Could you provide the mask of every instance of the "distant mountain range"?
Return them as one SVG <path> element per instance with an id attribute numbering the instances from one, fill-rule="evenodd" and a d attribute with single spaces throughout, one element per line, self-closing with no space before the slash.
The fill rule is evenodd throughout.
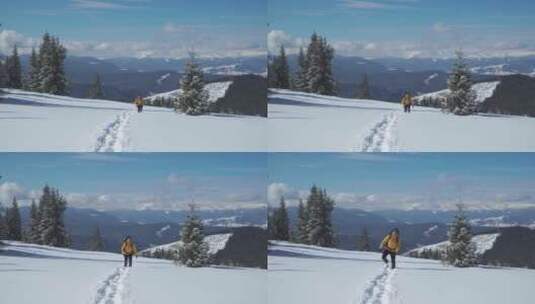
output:
<path id="1" fill-rule="evenodd" d="M 125 236 L 131 235 L 140 249 L 146 248 L 176 241 L 179 237 L 180 223 L 186 219 L 188 211 L 139 210 L 127 210 L 99 211 L 92 209 L 68 208 L 65 214 L 65 222 L 72 239 L 72 249 L 87 249 L 90 238 L 96 227 L 98 226 L 104 239 L 105 251 L 116 252 Z M 198 214 L 206 225 L 206 232 L 210 234 L 217 233 L 223 233 L 244 227 L 254 227 L 264 230 L 266 218 L 266 212 L 264 208 L 229 210 L 199 210 Z M 27 226 L 29 219 L 29 207 L 21 207 L 23 226 Z"/>
<path id="2" fill-rule="evenodd" d="M 368 230 L 371 241 L 372 251 L 377 247 L 384 236 L 392 229 L 396 227 L 400 229 L 403 242 L 402 251 L 405 252 L 418 247 L 445 241 L 447 237 L 448 224 L 452 221 L 456 213 L 455 211 L 411 210 L 385 210 L 369 212 L 358 209 L 334 208 L 332 219 L 338 242 L 336 247 L 344 249 L 356 249 L 359 239 L 364 228 Z M 470 210 L 466 212 L 467 216 L 472 224 L 474 233 L 488 233 L 500 228 L 506 228 L 518 226 L 529 228 L 535 228 L 535 207 L 525 209 L 495 210 Z M 297 208 L 293 207 L 288 209 L 292 226 L 296 225 Z"/>

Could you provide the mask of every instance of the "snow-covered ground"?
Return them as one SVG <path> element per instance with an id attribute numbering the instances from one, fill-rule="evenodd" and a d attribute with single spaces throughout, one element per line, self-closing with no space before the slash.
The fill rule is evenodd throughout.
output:
<path id="1" fill-rule="evenodd" d="M 9 89 L 0 102 L 0 151 L 14 151 L 113 152 L 130 151 L 134 152 L 183 151 L 227 152 L 242 151 L 266 151 L 265 137 L 267 119 L 260 117 L 220 114 L 193 116 L 176 113 L 172 109 L 146 106 L 142 113 L 136 113 L 133 104 L 103 100 L 81 99 Z"/>
<path id="2" fill-rule="evenodd" d="M 266 271 L 257 269 L 222 267 L 189 268 L 178 266 L 169 261 L 144 258 L 134 258 L 133 267 L 128 269 L 122 267 L 122 257 L 118 254 L 61 249 L 15 242 L 9 242 L 10 245 L 0 249 L 0 303 L 85 304 L 103 304 L 190 303 L 205 304 L 222 303 L 237 304 L 266 303 Z"/>
<path id="3" fill-rule="evenodd" d="M 233 234 L 231 233 L 226 233 L 224 234 L 218 234 L 210 235 L 206 236 L 204 240 L 208 245 L 209 249 L 208 254 L 212 255 L 216 254 L 219 251 L 225 248 L 227 242 Z M 149 248 L 140 252 L 142 253 L 146 252 L 151 254 L 158 250 L 164 249 L 165 250 L 177 250 L 182 243 L 181 241 L 174 242 Z"/>
<path id="4" fill-rule="evenodd" d="M 209 102 L 215 102 L 220 98 L 224 97 L 228 89 L 233 82 L 231 81 L 225 81 L 221 82 L 215 82 L 206 84 L 205 89 L 208 92 L 209 98 L 208 97 Z M 182 94 L 182 90 L 180 89 L 171 91 L 157 94 L 149 96 L 144 98 L 145 100 L 149 100 L 151 101 L 157 98 L 176 98 Z"/>
<path id="5" fill-rule="evenodd" d="M 336 303 L 359 304 L 422 304 L 481 303 L 490 304 L 513 303 L 532 303 L 531 286 L 535 278 L 535 270 L 508 268 L 456 268 L 443 265 L 440 262 L 399 256 L 397 260 L 397 270 L 392 270 L 385 268 L 379 253 L 348 251 L 278 242 L 270 246 L 268 260 L 268 304 L 302 303 L 311 304 Z"/>
<path id="6" fill-rule="evenodd" d="M 495 151 L 535 151 L 535 118 L 515 116 L 482 114 L 471 116 L 459 116 L 443 113 L 438 109 L 415 106 L 411 113 L 403 113 L 400 104 L 371 100 L 360 100 L 326 96 L 283 90 L 271 90 L 268 108 L 268 147 L 271 152 L 321 152 L 325 151 L 338 152 L 387 152 L 394 151 L 435 152 L 466 151 L 480 152 Z"/>
<path id="7" fill-rule="evenodd" d="M 485 234 L 473 236 L 472 241 L 475 246 L 476 250 L 476 255 L 482 255 L 493 247 L 497 237 L 501 234 L 497 233 L 492 234 Z M 428 250 L 429 249 L 441 251 L 445 250 L 448 245 L 449 245 L 449 241 L 445 241 L 439 243 L 423 246 L 409 251 L 407 254 L 408 255 L 412 252 L 420 253 L 424 250 Z"/>

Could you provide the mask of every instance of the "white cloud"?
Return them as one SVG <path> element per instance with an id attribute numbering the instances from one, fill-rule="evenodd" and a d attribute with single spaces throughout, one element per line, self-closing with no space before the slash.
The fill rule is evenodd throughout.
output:
<path id="1" fill-rule="evenodd" d="M 21 186 L 16 183 L 12 182 L 5 182 L 1 184 L 0 185 L 0 201 L 4 206 L 4 207 L 12 203 L 13 197 L 15 197 L 19 200 L 26 197 L 27 193 Z"/>
<path id="2" fill-rule="evenodd" d="M 291 188 L 287 184 L 279 182 L 274 182 L 269 185 L 267 191 L 267 197 L 268 203 L 273 204 L 278 204 L 281 198 L 283 196 L 287 202 L 291 203 L 296 203 L 297 199 L 301 198 L 304 192 Z"/>
<path id="3" fill-rule="evenodd" d="M 92 0 L 71 0 L 71 3 L 69 7 L 75 9 L 81 9 L 104 10 L 108 10 L 113 9 L 111 10 L 122 9 L 127 9 L 130 7 L 129 6 L 117 3 L 111 2 Z"/>

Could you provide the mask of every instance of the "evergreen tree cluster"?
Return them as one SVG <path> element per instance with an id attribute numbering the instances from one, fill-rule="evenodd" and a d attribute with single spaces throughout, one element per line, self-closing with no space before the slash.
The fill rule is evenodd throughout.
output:
<path id="1" fill-rule="evenodd" d="M 177 260 L 178 256 L 177 251 L 173 249 L 158 248 L 150 252 L 151 251 L 146 251 L 142 252 L 142 256 L 147 257 L 160 259 L 173 260 Z"/>
<path id="2" fill-rule="evenodd" d="M 289 66 L 284 46 L 281 45 L 279 55 L 274 57 L 268 65 L 268 84 L 270 88 L 290 89 L 290 73 Z"/>
<path id="3" fill-rule="evenodd" d="M 17 200 L 14 196 L 12 203 L 12 205 L 4 210 L 0 209 L 0 239 L 3 239 L 19 241 L 23 240 L 23 235 L 22 228 L 21 217 Z"/>
<path id="4" fill-rule="evenodd" d="M 443 254 L 443 260 L 449 264 L 458 267 L 467 267 L 475 265 L 477 261 L 477 258 L 475 252 L 475 246 L 471 239 L 472 239 L 471 228 L 469 224 L 462 205 L 458 205 L 458 213 L 455 217 L 453 222 L 450 226 L 448 233 L 449 243 Z"/>
<path id="5" fill-rule="evenodd" d="M 336 84 L 332 72 L 332 61 L 334 58 L 334 50 L 328 43 L 325 37 L 323 37 L 315 33 L 312 34 L 307 50 L 299 53 L 298 60 L 298 69 L 295 76 L 294 87 L 296 90 L 324 95 L 336 95 Z"/>
<path id="6" fill-rule="evenodd" d="M 420 106 L 438 108 L 442 108 L 445 101 L 443 98 L 435 98 L 431 96 L 426 96 L 417 101 L 416 104 Z"/>
<path id="7" fill-rule="evenodd" d="M 438 260 L 442 260 L 444 254 L 441 250 L 429 248 L 425 248 L 420 251 L 411 251 L 409 254 L 410 257 L 427 259 Z"/>
<path id="8" fill-rule="evenodd" d="M 179 247 L 178 251 L 177 262 L 188 267 L 200 267 L 205 265 L 209 262 L 208 245 L 204 240 L 204 228 L 201 220 L 195 213 L 194 207 L 191 206 L 190 213 L 182 226 L 180 234 L 182 243 Z"/>
<path id="9" fill-rule="evenodd" d="M 268 229 L 270 233 L 272 239 L 276 240 L 289 241 L 290 239 L 289 224 L 289 220 L 288 213 L 285 201 L 283 197 L 281 197 L 280 202 L 280 206 L 276 209 L 269 215 L 268 224 Z"/>
<path id="10" fill-rule="evenodd" d="M 290 234 L 288 214 L 285 200 L 281 198 L 280 206 L 271 213 L 268 217 L 268 226 L 272 239 L 281 240 L 290 240 L 300 243 L 325 247 L 333 247 L 336 243 L 334 231 L 331 218 L 334 207 L 334 200 L 328 196 L 326 190 L 313 185 L 311 188 L 305 204 L 301 199 L 298 206 L 297 222 L 291 236 Z"/>
<path id="11" fill-rule="evenodd" d="M 67 81 L 64 70 L 64 61 L 66 57 L 66 50 L 60 42 L 58 38 L 46 33 L 43 36 L 41 44 L 37 53 L 33 48 L 30 58 L 30 65 L 28 73 L 23 78 L 21 67 L 20 59 L 17 46 L 15 44 L 11 55 L 7 57 L 3 63 L 0 62 L 0 87 L 5 87 L 17 89 L 26 89 L 31 91 L 61 95 L 67 93 Z"/>
<path id="12" fill-rule="evenodd" d="M 448 82 L 448 87 L 450 91 L 449 95 L 448 95 L 442 108 L 457 115 L 469 115 L 477 112 L 476 95 L 472 88 L 473 82 L 471 73 L 462 52 L 458 51 L 456 54 L 457 57 L 454 63 Z"/>
<path id="13" fill-rule="evenodd" d="M 194 55 L 192 54 L 189 61 L 187 62 L 184 74 L 180 81 L 180 87 L 182 92 L 177 100 L 175 110 L 190 115 L 200 115 L 206 113 L 208 110 L 209 104 L 208 100 L 209 96 L 207 91 L 205 90 L 204 75 L 200 66 L 196 61 Z"/>
<path id="14" fill-rule="evenodd" d="M 151 100 L 147 99 L 145 102 L 146 105 L 161 107 L 170 108 L 175 108 L 176 99 L 174 98 L 156 97 Z"/>
<path id="15" fill-rule="evenodd" d="M 30 211 L 30 225 L 27 238 L 29 242 L 44 245 L 60 247 L 68 247 L 70 244 L 70 239 L 64 223 L 64 213 L 67 207 L 67 200 L 60 194 L 58 189 L 51 188 L 47 184 L 43 189 L 38 205 L 37 206 L 33 200 Z"/>

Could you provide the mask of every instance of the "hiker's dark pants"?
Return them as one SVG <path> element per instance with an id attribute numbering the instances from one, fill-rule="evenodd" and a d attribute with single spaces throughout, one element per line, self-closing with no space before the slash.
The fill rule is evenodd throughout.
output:
<path id="1" fill-rule="evenodd" d="M 410 113 L 411 110 L 411 106 L 409 105 L 404 105 L 404 112 L 406 112 Z"/>
<path id="2" fill-rule="evenodd" d="M 142 112 L 143 106 L 141 105 L 139 105 L 137 106 L 138 112 Z"/>
<path id="3" fill-rule="evenodd" d="M 382 254 L 382 260 L 386 263 L 388 264 L 387 255 L 390 255 L 392 267 L 390 268 L 394 269 L 396 266 L 395 262 L 396 254 L 395 252 L 390 251 L 386 249 L 385 249 Z"/>
<path id="4" fill-rule="evenodd" d="M 132 267 L 132 255 L 124 255 L 124 267 Z"/>

